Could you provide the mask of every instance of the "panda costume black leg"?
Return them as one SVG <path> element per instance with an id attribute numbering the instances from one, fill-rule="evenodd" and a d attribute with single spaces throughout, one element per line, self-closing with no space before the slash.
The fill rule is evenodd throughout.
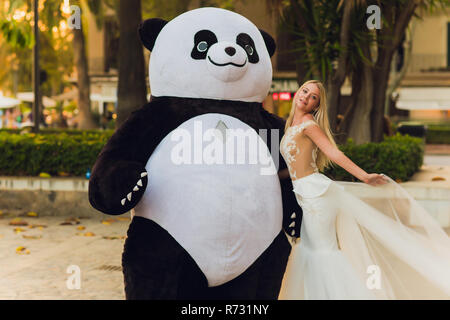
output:
<path id="1" fill-rule="evenodd" d="M 271 68 L 270 57 L 276 48 L 273 39 L 242 16 L 226 10 L 214 8 L 202 8 L 182 14 L 168 23 L 159 19 L 151 19 L 144 22 L 139 31 L 143 43 L 152 53 L 150 67 L 151 101 L 129 117 L 110 139 L 100 154 L 93 168 L 89 186 L 89 199 L 94 208 L 108 214 L 121 214 L 133 210 L 134 216 L 129 228 L 122 259 L 126 299 L 277 299 L 291 247 L 284 232 L 295 237 L 299 237 L 301 213 L 294 196 L 289 178 L 281 181 L 276 173 L 286 168 L 278 152 L 279 141 L 283 135 L 284 121 L 264 110 L 261 104 L 271 85 Z"/>

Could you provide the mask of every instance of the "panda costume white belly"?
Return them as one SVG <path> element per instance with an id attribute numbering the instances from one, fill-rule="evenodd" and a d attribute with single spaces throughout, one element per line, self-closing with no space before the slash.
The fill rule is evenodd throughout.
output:
<path id="1" fill-rule="evenodd" d="M 206 114 L 188 120 L 164 138 L 153 153 L 146 166 L 149 177 L 149 182 L 142 199 L 135 209 L 135 215 L 153 220 L 170 233 L 187 252 L 191 255 L 207 278 L 209 286 L 220 285 L 236 277 L 247 269 L 272 242 L 281 230 L 282 218 L 282 203 L 280 185 L 274 163 L 266 144 L 254 129 L 236 118 L 219 114 Z M 208 155 L 213 155 L 206 149 L 214 143 L 223 144 L 223 155 L 208 160 Z M 222 135 L 208 137 L 208 133 L 217 128 L 219 123 L 226 125 L 225 143 Z M 191 136 L 189 141 L 182 141 L 180 133 Z M 233 135 L 229 131 L 245 133 Z M 180 163 L 179 156 L 184 157 L 184 162 Z M 242 148 L 241 142 L 247 144 Z M 226 156 L 234 155 L 233 159 Z M 204 142 L 208 138 L 211 142 Z M 203 147 L 198 145 L 203 142 Z"/>

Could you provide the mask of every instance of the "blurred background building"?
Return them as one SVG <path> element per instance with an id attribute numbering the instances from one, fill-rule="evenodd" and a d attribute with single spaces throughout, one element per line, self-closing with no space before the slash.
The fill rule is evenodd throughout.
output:
<path id="1" fill-rule="evenodd" d="M 392 95 L 393 102 L 391 112 L 394 117 L 400 119 L 450 121 L 450 12 L 438 11 L 434 13 L 424 13 L 423 19 L 413 19 L 407 38 L 405 38 L 394 62 L 401 68 L 405 63 L 407 67 L 401 76 L 401 81 Z M 292 51 L 290 44 L 290 35 L 278 27 L 277 15 L 273 15 L 266 9 L 266 0 L 255 0 L 235 3 L 235 11 L 245 16 L 260 28 L 265 30 L 275 37 L 278 49 L 272 59 L 273 69 L 273 82 L 270 94 L 264 103 L 265 108 L 285 118 L 291 107 L 293 95 L 298 88 L 295 69 L 295 55 Z M 95 17 L 89 12 L 88 48 L 89 70 L 91 81 L 91 93 L 92 107 L 100 113 L 113 112 L 116 101 L 117 76 L 118 64 L 117 57 L 119 36 L 117 20 L 113 18 L 114 12 L 106 12 L 103 28 L 97 28 L 95 21 Z M 350 94 L 351 87 L 346 83 L 342 89 L 342 93 Z M 193 9 L 198 6 L 199 1 L 193 1 L 189 8 Z M 146 61 L 148 62 L 149 52 L 145 50 Z"/>

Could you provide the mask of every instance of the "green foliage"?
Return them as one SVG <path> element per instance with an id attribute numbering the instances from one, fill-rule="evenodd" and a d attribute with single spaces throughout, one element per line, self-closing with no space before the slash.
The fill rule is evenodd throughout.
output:
<path id="1" fill-rule="evenodd" d="M 53 175 L 57 175 L 63 172 L 71 176 L 82 176 L 86 173 L 87 169 L 91 168 L 104 145 L 112 134 L 112 131 L 90 131 L 86 132 L 74 130 L 56 134 L 48 132 L 43 134 L 37 134 L 28 133 L 22 134 L 10 133 L 3 129 L 0 133 L 0 175 L 13 176 L 37 176 L 43 172 Z"/>
<path id="2" fill-rule="evenodd" d="M 450 144 L 450 126 L 438 125 L 430 125 L 427 127 L 426 136 L 426 142 L 429 144 Z"/>
<path id="3" fill-rule="evenodd" d="M 44 129 L 41 134 L 22 133 L 18 130 L 8 130 L 2 129 L 0 133 L 0 175 L 15 176 L 38 176 L 42 171 L 57 176 L 61 171 L 73 176 L 84 176 L 88 168 L 91 168 L 104 145 L 113 133 L 113 130 L 100 131 L 96 130 L 84 131 L 78 130 Z M 384 173 L 396 180 L 406 181 L 423 166 L 424 144 L 422 139 L 398 134 L 387 138 L 382 143 L 369 143 L 361 145 L 356 145 L 350 140 L 344 145 L 340 146 L 341 150 L 358 165 L 369 173 Z M 335 180 L 344 181 L 356 181 L 356 179 L 337 165 L 326 169 L 324 173 Z"/>
<path id="4" fill-rule="evenodd" d="M 30 25 L 26 24 L 19 24 L 14 21 L 2 20 L 0 23 L 0 32 L 5 38 L 6 42 L 10 44 L 14 48 L 32 48 L 34 45 L 34 39 Z"/>
<path id="5" fill-rule="evenodd" d="M 9 6 L 5 12 L 0 12 L 0 58 L 4 63 L 3 68 L 0 72 L 0 85 L 4 90 L 32 91 L 32 61 L 33 57 L 32 48 L 35 42 L 32 24 L 34 17 L 29 15 L 32 11 L 31 2 L 23 0 L 9 1 Z M 52 96 L 64 91 L 64 87 L 70 84 L 63 79 L 73 71 L 73 51 L 70 39 L 70 32 L 62 32 L 59 28 L 59 24 L 64 18 L 60 9 L 62 0 L 46 0 L 39 16 L 41 22 L 45 27 L 39 31 L 40 53 L 40 68 L 47 73 L 47 79 L 42 85 L 42 95 Z M 27 13 L 25 17 L 16 21 L 10 17 L 15 11 L 20 9 Z M 17 83 L 17 88 L 14 88 L 14 83 Z"/>
<path id="6" fill-rule="evenodd" d="M 368 173 L 383 173 L 395 180 L 400 181 L 406 181 L 410 179 L 413 174 L 419 170 L 423 163 L 424 149 L 424 142 L 422 139 L 405 135 L 396 134 L 395 136 L 385 137 L 385 140 L 379 143 L 368 143 L 356 146 L 350 138 L 346 144 L 339 146 L 340 150 L 354 162 Z M 336 165 L 326 169 L 324 173 L 335 180 L 344 181 L 358 181 L 356 178 L 340 167 Z"/>
<path id="7" fill-rule="evenodd" d="M 179 15 L 193 8 L 194 1 L 190 0 L 153 0 L 151 1 L 142 1 L 142 12 L 144 20 L 150 18 L 158 17 L 169 21 Z M 226 9 L 230 10 L 234 10 L 235 6 L 236 0 L 200 0 L 198 3 L 198 7 L 217 7 Z M 118 0 L 104 0 L 106 5 L 109 7 L 117 7 Z"/>
<path id="8" fill-rule="evenodd" d="M 296 52 L 298 55 L 297 63 L 303 63 L 308 71 L 304 78 L 318 78 L 325 82 L 333 71 L 333 63 L 338 57 L 341 48 L 339 42 L 340 22 L 339 21 L 342 15 L 342 9 L 339 5 L 339 0 L 326 1 L 322 0 L 316 1 L 310 0 L 304 1 L 292 1 L 287 4 L 283 5 L 283 11 L 281 27 L 293 35 L 292 48 L 292 52 Z M 300 23 L 299 15 L 302 21 Z"/>

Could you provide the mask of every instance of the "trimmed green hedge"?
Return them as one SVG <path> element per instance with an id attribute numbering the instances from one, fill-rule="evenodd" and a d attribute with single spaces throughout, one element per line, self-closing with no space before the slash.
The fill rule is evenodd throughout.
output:
<path id="1" fill-rule="evenodd" d="M 79 135 L 84 135 L 88 134 L 97 135 L 103 135 L 105 134 L 110 136 L 114 131 L 114 129 L 101 130 L 97 129 L 87 130 L 74 129 L 58 128 L 41 128 L 39 134 L 45 135 L 50 134 L 56 134 Z M 0 133 L 23 134 L 32 133 L 31 128 L 32 127 L 28 127 L 24 129 L 20 129 L 2 128 L 0 129 Z"/>
<path id="2" fill-rule="evenodd" d="M 438 125 L 429 125 L 427 129 L 426 136 L 426 143 L 431 144 L 450 144 L 450 126 Z"/>
<path id="3" fill-rule="evenodd" d="M 391 125 L 393 132 L 397 132 L 398 128 L 400 124 L 411 125 L 426 125 L 426 133 L 425 140 L 426 144 L 450 144 L 450 123 L 427 123 L 427 121 L 405 121 L 407 122 L 396 123 L 392 122 Z"/>
<path id="4" fill-rule="evenodd" d="M 53 176 L 61 175 L 78 176 L 84 176 L 87 170 L 91 168 L 102 148 L 111 135 L 113 131 L 97 132 L 78 132 L 74 134 L 61 133 L 57 134 L 46 133 L 37 135 L 32 133 L 16 134 L 3 131 L 0 134 L 0 175 L 9 176 L 37 176 L 41 173 L 47 173 Z"/>
<path id="5" fill-rule="evenodd" d="M 406 181 L 410 179 L 413 174 L 419 170 L 423 163 L 424 149 L 424 142 L 422 138 L 411 137 L 407 135 L 401 135 L 397 133 L 396 136 L 386 137 L 384 141 L 380 143 L 368 143 L 359 145 L 355 145 L 350 138 L 345 145 L 339 146 L 340 150 L 354 162 L 368 173 L 383 173 L 395 180 L 400 181 Z M 326 169 L 324 173 L 335 180 L 344 181 L 359 181 L 339 166 L 335 165 Z"/>
<path id="6" fill-rule="evenodd" d="M 111 136 L 114 131 L 80 131 L 74 130 L 69 133 L 54 133 L 46 132 L 36 135 L 32 133 L 12 133 L 0 130 L 0 175 L 7 176 L 36 176 L 44 172 L 54 176 L 62 175 L 77 176 L 84 176 L 87 170 L 91 168 L 103 146 Z M 424 151 L 423 139 L 398 135 L 389 137 L 380 143 L 369 143 L 361 145 L 356 145 L 350 140 L 339 148 L 350 158 L 368 172 L 384 173 L 396 180 L 406 181 L 422 166 Z M 325 170 L 325 174 L 336 180 L 355 181 L 357 180 L 344 170 L 337 166 Z"/>

